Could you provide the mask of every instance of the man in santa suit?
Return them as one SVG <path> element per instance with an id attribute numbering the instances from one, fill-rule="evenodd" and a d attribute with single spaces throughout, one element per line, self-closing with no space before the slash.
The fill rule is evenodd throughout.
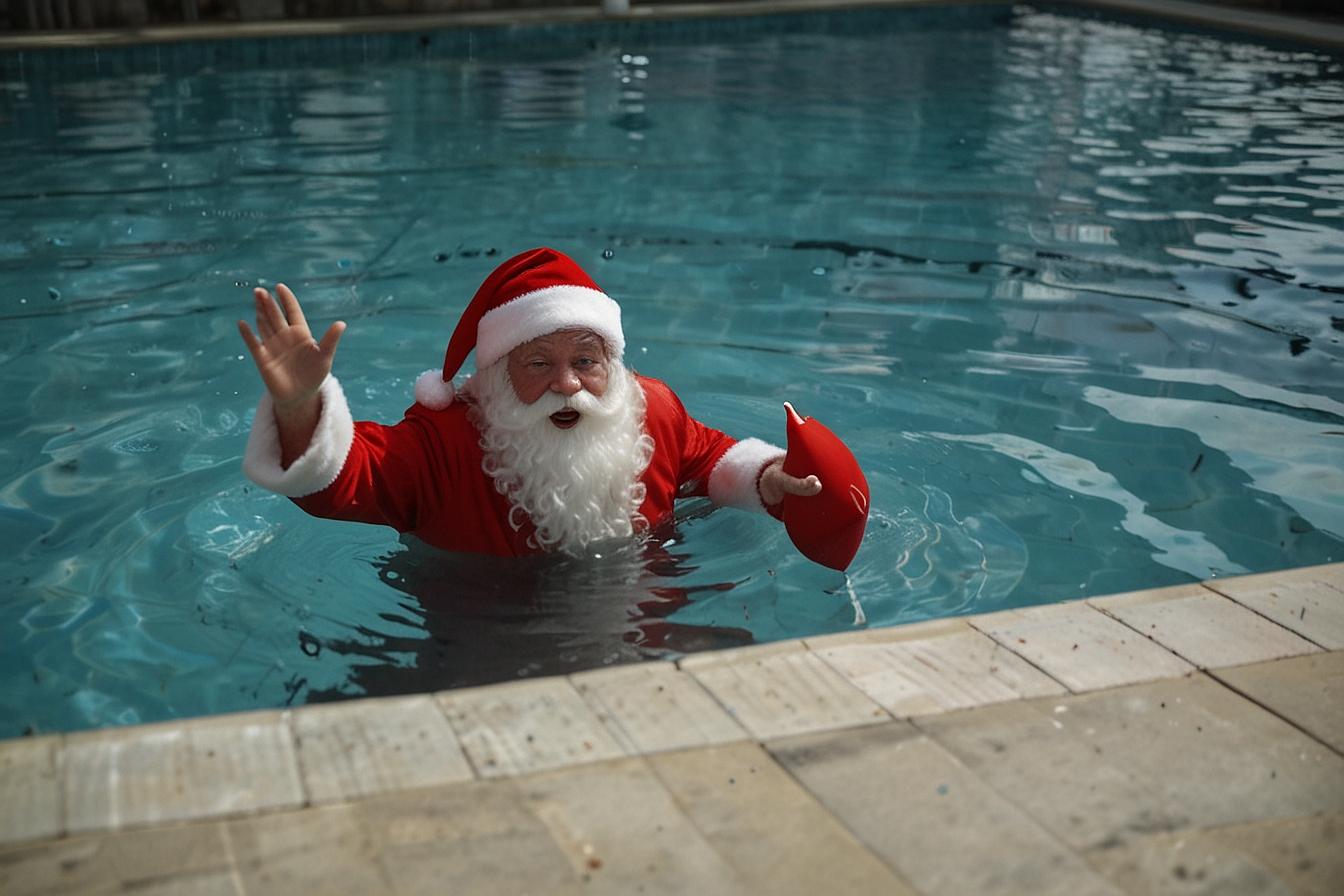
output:
<path id="1" fill-rule="evenodd" d="M 315 516 L 387 525 L 445 550 L 515 555 L 557 550 L 574 553 L 600 540 L 636 536 L 670 515 L 676 497 L 705 495 L 718 504 L 777 514 L 784 494 L 816 495 L 822 487 L 815 475 L 801 480 L 782 471 L 783 450 L 756 439 L 736 440 L 693 419 L 666 384 L 626 369 L 619 307 L 570 258 L 544 247 L 508 259 L 485 280 L 463 314 L 449 342 L 442 370 L 429 370 L 416 381 L 415 403 L 395 426 L 353 420 L 340 386 L 330 369 L 345 323 L 337 321 L 315 342 L 295 296 L 284 284 L 277 286 L 279 305 L 265 289 L 254 290 L 257 334 L 242 320 L 238 325 L 265 385 L 246 450 L 243 469 L 254 482 L 289 498 Z M 474 349 L 478 371 L 456 391 L 452 380 Z"/>

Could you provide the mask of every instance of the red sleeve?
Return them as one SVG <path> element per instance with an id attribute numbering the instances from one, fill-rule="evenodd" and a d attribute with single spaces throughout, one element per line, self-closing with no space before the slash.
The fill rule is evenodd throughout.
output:
<path id="1" fill-rule="evenodd" d="M 677 396 L 664 386 L 664 390 L 681 422 L 682 435 L 679 468 L 679 485 L 684 486 L 683 496 L 707 496 L 710 476 L 717 463 L 737 441 L 719 430 L 708 426 L 691 417 Z"/>
<path id="2" fill-rule="evenodd" d="M 756 485 L 760 473 L 768 463 L 785 456 L 783 450 L 753 437 L 739 441 L 692 418 L 675 394 L 663 382 L 642 377 L 651 428 L 657 427 L 664 431 L 663 439 L 670 435 L 678 453 L 677 485 L 681 496 L 707 496 L 719 504 L 764 512 Z M 658 442 L 660 435 L 656 430 L 653 437 Z"/>
<path id="3" fill-rule="evenodd" d="M 392 426 L 363 421 L 354 423 L 353 438 L 345 461 L 334 481 L 322 491 L 293 499 L 307 513 L 327 518 L 388 525 L 402 532 L 413 531 L 441 496 L 451 490 L 450 458 L 443 447 L 439 431 L 423 410 L 413 406 L 402 421 Z"/>

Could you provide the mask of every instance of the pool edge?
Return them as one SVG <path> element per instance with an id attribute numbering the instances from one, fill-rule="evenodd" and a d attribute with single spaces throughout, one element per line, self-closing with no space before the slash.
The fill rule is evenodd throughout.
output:
<path id="1" fill-rule="evenodd" d="M 13 809 L 0 819 L 0 850 L 128 830 L 244 818 L 345 804 L 417 790 L 555 773 L 583 766 L 747 743 L 761 747 L 800 737 L 861 737 L 870 726 L 908 726 L 926 718 L 981 712 L 1024 701 L 1077 699 L 1100 692 L 1198 679 L 1219 683 L 1230 669 L 1344 654 L 1344 562 L 983 614 L 778 642 L 685 657 L 429 694 L 374 698 L 0 741 L 0 793 Z M 1332 755 L 1342 748 L 1302 729 Z M 1339 719 L 1326 715 L 1332 732 Z"/>
<path id="2" fill-rule="evenodd" d="M 97 29 L 51 32 L 21 32 L 0 36 L 0 51 L 82 48 L 95 49 L 159 43 L 289 37 L 314 37 L 478 27 L 497 27 L 625 21 L 654 21 L 693 18 L 717 18 L 878 8 L 993 5 L 1003 0 L 734 0 L 721 3 L 674 3 L 653 7 L 633 6 L 627 14 L 614 16 L 602 12 L 600 6 L 377 16 L 353 18 L 148 26 L 122 29 Z M 1187 0 L 1068 0 L 1065 5 L 1102 12 L 1138 15 L 1166 21 L 1338 49 L 1344 46 L 1344 25 L 1291 15 L 1204 4 Z"/>

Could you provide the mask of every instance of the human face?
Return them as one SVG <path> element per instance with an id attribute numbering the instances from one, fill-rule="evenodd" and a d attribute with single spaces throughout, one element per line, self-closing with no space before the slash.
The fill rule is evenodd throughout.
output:
<path id="1" fill-rule="evenodd" d="M 535 339 L 512 350 L 507 357 L 507 372 L 515 393 L 521 402 L 531 405 L 547 393 L 554 393 L 569 398 L 581 391 L 586 391 L 596 398 L 601 398 L 607 389 L 608 363 L 604 341 L 588 330 L 562 330 Z M 580 415 L 577 410 L 567 408 L 550 416 L 552 424 L 562 429 L 569 429 L 578 423 Z"/>

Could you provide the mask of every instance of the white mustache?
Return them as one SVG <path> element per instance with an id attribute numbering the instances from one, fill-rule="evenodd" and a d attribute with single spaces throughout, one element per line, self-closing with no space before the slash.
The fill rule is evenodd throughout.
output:
<path id="1" fill-rule="evenodd" d="M 545 393 L 530 405 L 526 405 L 523 414 L 529 422 L 538 422 L 566 409 L 572 409 L 584 415 L 605 419 L 610 418 L 618 412 L 619 408 L 615 402 L 606 402 L 586 390 L 581 390 L 570 396 L 554 392 Z"/>

